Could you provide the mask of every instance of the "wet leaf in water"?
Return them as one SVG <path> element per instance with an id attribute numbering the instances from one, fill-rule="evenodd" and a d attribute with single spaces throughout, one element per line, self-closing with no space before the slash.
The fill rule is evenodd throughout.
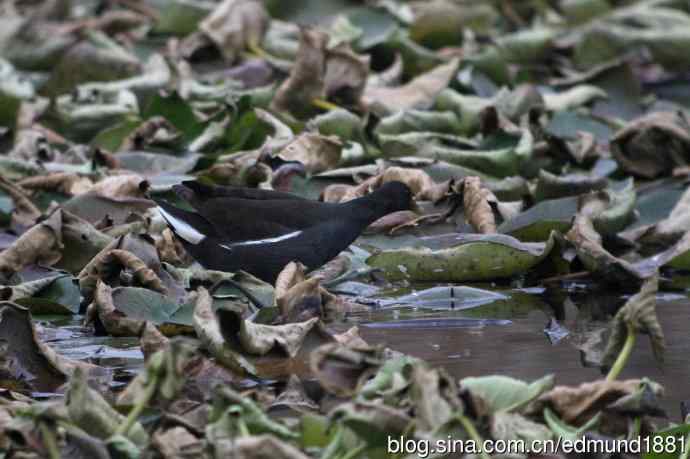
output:
<path id="1" fill-rule="evenodd" d="M 508 236 L 502 235 L 487 235 L 485 236 L 466 236 L 458 240 L 459 244 L 451 248 L 438 250 L 411 248 L 384 251 L 370 257 L 366 262 L 371 266 L 383 269 L 389 279 L 403 279 L 425 281 L 451 281 L 460 282 L 470 280 L 485 280 L 498 279 L 524 273 L 544 259 L 553 247 L 553 237 L 544 244 L 536 243 L 522 243 Z"/>

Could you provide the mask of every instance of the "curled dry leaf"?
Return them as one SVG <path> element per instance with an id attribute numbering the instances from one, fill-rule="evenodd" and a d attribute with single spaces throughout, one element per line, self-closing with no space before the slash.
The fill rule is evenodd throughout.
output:
<path id="1" fill-rule="evenodd" d="M 153 435 L 151 441 L 152 447 L 159 453 L 161 457 L 172 458 L 180 458 L 191 455 L 202 458 L 204 446 L 202 441 L 185 428 L 180 426 L 176 426 L 166 430 L 160 429 L 156 430 Z"/>
<path id="2" fill-rule="evenodd" d="M 393 181 L 399 181 L 408 185 L 418 200 L 428 200 L 433 202 L 437 202 L 446 197 L 449 191 L 450 183 L 448 182 L 437 183 L 424 171 L 417 169 L 393 166 L 387 168 L 381 176 L 381 184 Z"/>
<path id="3" fill-rule="evenodd" d="M 35 264 L 46 266 L 51 266 L 60 260 L 62 256 L 63 243 L 62 236 L 63 213 L 59 210 L 54 212 L 44 221 L 28 230 L 12 243 L 10 247 L 0 253 L 0 273 L 7 278 L 26 267 Z"/>
<path id="4" fill-rule="evenodd" d="M 328 50 L 327 55 L 326 70 L 324 79 L 325 91 L 325 95 L 329 100 L 333 100 L 346 105 L 354 105 L 358 104 L 366 85 L 369 73 L 370 59 L 369 55 L 364 56 L 354 53 L 348 44 L 342 44 L 334 48 Z"/>
<path id="5" fill-rule="evenodd" d="M 236 459 L 255 459 L 259 458 L 286 459 L 310 459 L 307 455 L 294 446 L 272 435 L 266 434 L 252 436 L 244 436 L 230 439 L 228 438 L 216 441 L 214 444 L 215 457 L 232 457 Z"/>
<path id="6" fill-rule="evenodd" d="M 458 60 L 454 59 L 414 78 L 409 82 L 402 86 L 392 88 L 376 86 L 366 86 L 363 97 L 365 103 L 372 108 L 380 108 L 380 111 L 386 114 L 409 109 L 423 109 L 431 106 L 436 96 L 447 87 L 449 82 L 455 74 L 458 67 Z"/>
<path id="7" fill-rule="evenodd" d="M 100 252 L 78 275 L 81 290 L 84 296 L 88 299 L 96 284 L 100 281 L 106 282 L 112 279 L 124 270 L 130 271 L 134 279 L 139 285 L 159 292 L 165 294 L 167 290 L 156 272 L 150 268 L 138 257 L 129 251 L 118 249 L 112 249 Z"/>
<path id="8" fill-rule="evenodd" d="M 90 311 L 87 311 L 87 317 L 93 318 L 97 317 L 109 335 L 114 336 L 140 336 L 144 327 L 145 322 L 139 319 L 127 317 L 125 314 L 117 310 L 114 304 L 112 288 L 102 281 L 98 280 L 97 281 L 93 302 L 89 307 Z"/>
<path id="9" fill-rule="evenodd" d="M 41 212 L 33 203 L 29 198 L 26 192 L 22 189 L 21 185 L 13 183 L 1 176 L 0 177 L 0 189 L 10 196 L 14 204 L 15 209 L 12 216 L 14 221 L 24 226 L 30 226 L 34 224 L 37 219 L 41 216 Z"/>
<path id="10" fill-rule="evenodd" d="M 221 330 L 220 325 L 212 308 L 212 298 L 206 289 L 200 287 L 197 291 L 193 316 L 193 324 L 197 336 L 204 346 L 219 364 L 241 375 L 245 374 L 256 375 L 256 370 L 252 364 L 241 354 L 227 344 Z"/>
<path id="11" fill-rule="evenodd" d="M 481 178 L 474 176 L 470 177 L 465 177 L 463 185 L 463 201 L 465 216 L 467 220 L 479 233 L 486 234 L 496 233 L 496 224 L 494 215 L 487 198 L 490 193 L 487 189 L 481 186 Z"/>
<path id="12" fill-rule="evenodd" d="M 549 407 L 566 423 L 577 426 L 583 425 L 608 405 L 623 397 L 634 393 L 640 385 L 640 380 L 611 381 L 605 380 L 599 380 L 588 383 L 584 383 L 576 387 L 564 386 L 558 386 L 541 395 L 530 408 L 531 412 L 542 412 L 545 407 Z"/>
<path id="13" fill-rule="evenodd" d="M 281 112 L 289 112 L 301 119 L 307 117 L 317 112 L 312 103 L 315 99 L 321 99 L 325 96 L 324 73 L 326 66 L 326 58 L 325 51 L 328 40 L 328 35 L 318 30 L 303 27 L 300 31 L 300 44 L 296 60 L 288 78 L 284 81 L 278 89 L 275 96 L 271 102 L 271 109 Z"/>
<path id="14" fill-rule="evenodd" d="M 270 18 L 264 6 L 263 2 L 255 0 L 223 0 L 199 25 L 199 30 L 207 36 L 218 48 L 226 61 L 233 63 L 241 52 L 246 49 L 256 48 L 262 41 L 270 22 Z"/>
<path id="15" fill-rule="evenodd" d="M 632 280 L 636 285 L 645 277 L 645 273 L 638 269 L 632 264 L 613 255 L 604 248 L 602 236 L 597 232 L 589 215 L 581 211 L 576 215 L 572 227 L 564 237 L 575 247 L 578 258 L 587 270 L 593 273 L 599 274 L 605 282 L 627 284 Z"/>
<path id="16" fill-rule="evenodd" d="M 687 119 L 679 112 L 656 112 L 641 117 L 631 122 L 612 137 L 611 142 L 611 151 L 614 157 L 626 172 L 645 178 L 653 178 L 663 175 L 670 175 L 674 168 L 690 165 L 690 126 Z"/>
<path id="17" fill-rule="evenodd" d="M 336 136 L 324 136 L 317 134 L 305 133 L 298 136 L 283 148 L 277 155 L 277 156 L 286 161 L 297 161 L 303 164 L 308 173 L 314 174 L 331 169 L 337 165 L 341 157 L 342 143 Z"/>
<path id="18" fill-rule="evenodd" d="M 310 354 L 310 370 L 324 389 L 338 396 L 349 397 L 356 393 L 378 370 L 383 362 L 381 348 L 365 347 L 358 348 L 345 346 L 339 343 L 333 343 L 320 346 Z"/>
<path id="19" fill-rule="evenodd" d="M 663 362 L 665 349 L 665 341 L 663 332 L 656 313 L 656 295 L 658 291 L 658 276 L 655 275 L 645 281 L 637 294 L 631 297 L 617 313 L 613 320 L 612 331 L 603 358 L 603 363 L 608 366 L 612 364 L 624 346 L 628 333 L 643 333 L 648 334 L 654 355 L 659 362 Z"/>
<path id="20" fill-rule="evenodd" d="M 454 379 L 442 369 L 430 369 L 423 362 L 413 366 L 410 382 L 410 398 L 413 404 L 419 428 L 422 432 L 436 432 L 455 417 L 456 413 L 463 411 L 463 405 L 458 396 L 458 386 Z"/>
<path id="21" fill-rule="evenodd" d="M 54 391 L 60 386 L 79 368 L 95 375 L 104 373 L 99 367 L 66 358 L 57 353 L 49 346 L 39 339 L 30 313 L 28 309 L 11 302 L 2 301 L 0 305 L 0 366 L 0 372 L 3 380 L 12 385 L 33 391 Z"/>
<path id="22" fill-rule="evenodd" d="M 95 183 L 89 193 L 114 200 L 129 198 L 145 198 L 146 193 L 150 186 L 149 182 L 137 175 L 131 174 L 125 174 L 108 177 Z"/>
<path id="23" fill-rule="evenodd" d="M 46 175 L 29 177 L 18 182 L 18 185 L 29 190 L 35 190 L 54 191 L 73 196 L 87 192 L 92 188 L 93 184 L 90 179 L 71 173 L 63 172 Z"/>

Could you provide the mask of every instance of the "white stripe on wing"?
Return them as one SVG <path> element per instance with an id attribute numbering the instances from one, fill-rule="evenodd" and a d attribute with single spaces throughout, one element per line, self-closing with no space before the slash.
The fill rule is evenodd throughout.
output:
<path id="1" fill-rule="evenodd" d="M 251 240 L 238 242 L 230 244 L 220 244 L 220 246 L 228 250 L 231 250 L 235 247 L 241 246 L 252 245 L 268 244 L 275 243 L 294 238 L 300 235 L 303 231 L 294 231 L 294 232 L 271 238 L 262 239 L 258 240 Z"/>
<path id="2" fill-rule="evenodd" d="M 156 207 L 166 221 L 177 235 L 188 242 L 195 245 L 202 241 L 206 236 L 193 227 L 188 223 L 173 216 L 160 207 Z"/>

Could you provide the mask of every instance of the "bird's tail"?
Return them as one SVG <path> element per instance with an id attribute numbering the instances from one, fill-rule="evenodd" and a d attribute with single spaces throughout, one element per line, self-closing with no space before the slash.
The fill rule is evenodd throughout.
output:
<path id="1" fill-rule="evenodd" d="M 215 230 L 211 224 L 199 214 L 181 209 L 162 199 L 155 199 L 158 206 L 158 210 L 176 236 L 185 241 L 191 244 L 197 245 L 207 237 L 215 234 Z"/>

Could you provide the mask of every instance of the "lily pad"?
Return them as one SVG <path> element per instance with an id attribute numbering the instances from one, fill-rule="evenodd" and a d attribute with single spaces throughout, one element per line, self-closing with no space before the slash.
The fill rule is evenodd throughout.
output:
<path id="1" fill-rule="evenodd" d="M 512 277 L 523 274 L 536 265 L 548 255 L 554 244 L 554 240 L 551 236 L 546 243 L 523 243 L 509 236 L 503 235 L 467 235 L 459 238 L 460 244 L 448 249 L 434 250 L 419 248 L 406 248 L 381 252 L 370 257 L 367 262 L 370 266 L 382 269 L 387 277 L 392 280 L 404 279 L 418 281 L 451 281 L 455 282 L 489 280 Z"/>

